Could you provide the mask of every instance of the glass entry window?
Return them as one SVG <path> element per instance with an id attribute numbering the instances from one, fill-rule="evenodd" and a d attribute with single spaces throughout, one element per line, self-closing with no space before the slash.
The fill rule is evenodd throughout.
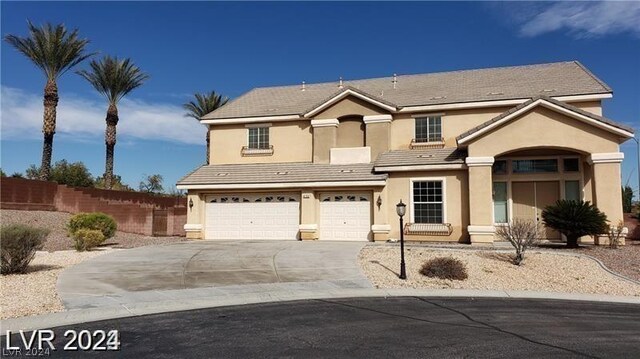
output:
<path id="1" fill-rule="evenodd" d="M 493 194 L 494 216 L 494 223 L 508 223 L 508 201 L 507 186 L 507 182 L 493 182 Z"/>

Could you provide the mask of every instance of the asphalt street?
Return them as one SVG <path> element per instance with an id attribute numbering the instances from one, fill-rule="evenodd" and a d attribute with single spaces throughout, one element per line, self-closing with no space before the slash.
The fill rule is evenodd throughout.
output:
<path id="1" fill-rule="evenodd" d="M 511 358 L 516 357 L 547 358 L 640 358 L 640 305 L 596 302 L 520 299 L 394 297 L 315 300 L 215 308 L 144 316 L 88 323 L 54 329 L 56 351 L 50 352 L 51 357 L 188 358 L 265 358 L 278 357 L 301 358 Z M 61 351 L 67 341 L 62 334 L 68 330 L 119 330 L 120 351 Z M 12 345 L 20 344 L 20 335 L 11 336 Z M 2 337 L 3 356 L 7 356 L 6 337 Z"/>

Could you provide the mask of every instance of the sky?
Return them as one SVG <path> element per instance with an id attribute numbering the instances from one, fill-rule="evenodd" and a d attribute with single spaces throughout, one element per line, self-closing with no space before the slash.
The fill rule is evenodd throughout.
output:
<path id="1" fill-rule="evenodd" d="M 578 60 L 614 89 L 614 97 L 604 101 L 604 116 L 636 128 L 640 127 L 640 2 L 535 2 L 446 3 L 432 2 L 305 2 L 235 2 L 11 2 L 1 1 L 1 36 L 27 34 L 27 19 L 35 23 L 63 23 L 69 28 L 79 28 L 80 36 L 90 39 L 89 51 L 129 58 L 151 77 L 144 85 L 127 96 L 119 105 L 118 141 L 115 152 L 115 172 L 134 188 L 147 175 L 159 173 L 165 178 L 165 188 L 171 189 L 177 180 L 205 161 L 205 128 L 193 119 L 185 117 L 181 104 L 191 99 L 193 93 L 214 90 L 233 99 L 255 87 L 333 81 L 384 76 L 574 60 Z M 42 144 L 42 94 L 45 80 L 42 72 L 3 40 L 0 49 L 0 78 L 1 166 L 5 173 L 22 172 L 31 164 L 40 164 Z M 88 67 L 84 62 L 58 79 L 59 103 L 53 160 L 83 161 L 96 177 L 104 172 L 104 137 L 106 102 L 88 83 L 73 71 Z M 620 147 L 625 156 L 622 182 L 638 189 L 636 143 L 630 139 Z"/>

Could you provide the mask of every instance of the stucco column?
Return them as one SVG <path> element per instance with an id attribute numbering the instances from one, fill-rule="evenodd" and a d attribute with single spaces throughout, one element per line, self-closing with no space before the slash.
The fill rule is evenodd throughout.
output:
<path id="1" fill-rule="evenodd" d="M 374 188 L 372 201 L 373 209 L 373 223 L 371 228 L 374 241 L 385 241 L 389 239 L 389 234 L 391 230 L 391 226 L 388 222 L 388 216 L 387 212 L 389 205 L 387 202 L 387 194 L 386 187 Z"/>
<path id="2" fill-rule="evenodd" d="M 197 193 L 193 193 L 189 192 L 187 198 L 187 221 L 184 227 L 186 234 L 186 238 L 191 239 L 204 239 L 204 230 L 203 226 L 204 220 L 204 199 Z M 193 203 L 193 207 L 190 207 L 189 203 Z"/>
<path id="3" fill-rule="evenodd" d="M 393 116 L 386 114 L 388 115 L 371 115 L 362 117 L 366 127 L 366 146 L 371 147 L 371 160 L 375 161 L 379 154 L 383 153 L 389 150 L 390 134 L 390 124 Z"/>
<path id="4" fill-rule="evenodd" d="M 606 214 L 610 225 L 617 225 L 619 221 L 623 220 L 623 213 L 621 193 L 621 163 L 625 154 L 618 152 L 612 153 L 593 153 L 588 159 L 589 164 L 591 164 L 593 174 L 592 178 L 593 182 L 593 197 L 595 204 L 600 210 Z M 609 241 L 607 236 L 600 236 L 595 239 L 596 244 L 604 244 Z M 620 239 L 624 243 L 624 237 Z"/>
<path id="5" fill-rule="evenodd" d="M 313 163 L 330 163 L 330 149 L 336 147 L 337 141 L 337 128 L 339 124 L 338 119 L 324 119 L 320 120 L 311 120 L 311 124 L 313 128 Z"/>
<path id="6" fill-rule="evenodd" d="M 313 240 L 318 239 L 318 226 L 316 208 L 317 199 L 314 192 L 306 190 L 302 192 L 301 205 L 301 221 L 299 227 L 301 240 Z"/>
<path id="7" fill-rule="evenodd" d="M 466 163 L 468 167 L 470 224 L 467 228 L 469 233 L 472 244 L 482 244 L 493 243 L 495 228 L 493 224 L 492 185 L 492 165 L 494 161 L 494 157 L 466 157 Z"/>

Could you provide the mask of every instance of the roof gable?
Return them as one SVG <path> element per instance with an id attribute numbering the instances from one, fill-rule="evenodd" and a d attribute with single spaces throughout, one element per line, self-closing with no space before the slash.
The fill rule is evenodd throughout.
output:
<path id="1" fill-rule="evenodd" d="M 460 135 L 456 138 L 458 145 L 462 146 L 475 139 L 481 137 L 485 134 L 515 119 L 537 107 L 541 106 L 575 119 L 585 122 L 623 137 L 633 137 L 634 129 L 601 116 L 588 112 L 569 104 L 554 99 L 546 96 L 537 96 L 472 129 Z"/>
<path id="2" fill-rule="evenodd" d="M 305 112 L 304 117 L 310 118 L 320 113 L 337 104 L 341 101 L 349 97 L 354 97 L 383 110 L 383 112 L 392 112 L 396 110 L 396 106 L 382 99 L 378 98 L 363 91 L 349 86 L 342 89 L 334 95 L 318 104 L 312 106 L 309 110 Z"/>

